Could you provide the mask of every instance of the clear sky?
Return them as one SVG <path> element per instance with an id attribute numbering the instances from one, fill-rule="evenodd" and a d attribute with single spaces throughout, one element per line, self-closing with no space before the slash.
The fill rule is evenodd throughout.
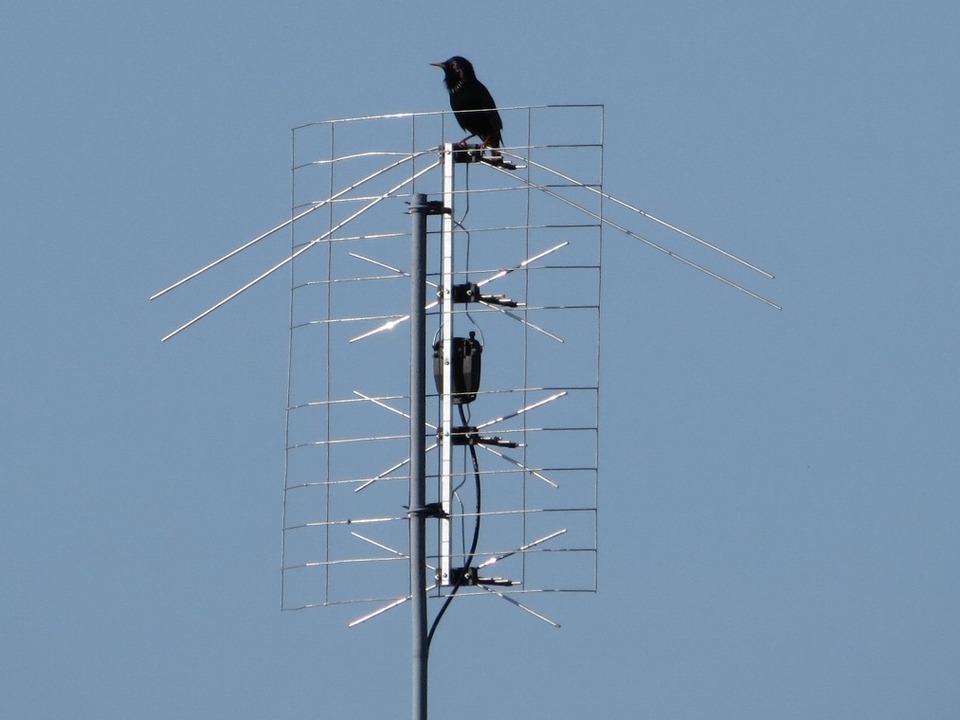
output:
<path id="1" fill-rule="evenodd" d="M 761 265 L 778 276 L 753 285 L 786 308 L 778 313 L 623 236 L 605 235 L 599 594 L 547 598 L 538 606 L 564 625 L 557 631 L 492 598 L 455 605 L 443 622 L 431 663 L 433 713 L 462 717 L 821 718 L 955 718 L 960 707 L 960 420 L 959 203 L 960 7 L 944 1 L 890 2 L 402 3 L 52 2 L 8 3 L 0 27 L 0 292 L 4 341 L 0 357 L 0 712 L 10 718 L 376 718 L 409 716 L 409 614 L 401 611 L 348 631 L 349 610 L 279 611 L 279 572 L 289 287 L 282 273 L 168 344 L 159 337 L 284 254 L 284 239 L 204 280 L 199 288 L 150 304 L 147 296 L 287 216 L 290 204 L 290 127 L 325 118 L 447 108 L 439 72 L 426 63 L 464 54 L 502 106 L 578 102 L 605 104 L 605 189 Z"/>

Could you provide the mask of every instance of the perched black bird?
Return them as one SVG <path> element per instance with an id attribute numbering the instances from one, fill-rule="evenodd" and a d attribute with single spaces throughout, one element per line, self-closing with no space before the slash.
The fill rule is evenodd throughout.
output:
<path id="1" fill-rule="evenodd" d="M 451 108 L 460 126 L 471 134 L 458 143 L 462 145 L 470 138 L 476 136 L 481 140 L 483 146 L 493 149 L 493 156 L 501 156 L 496 149 L 502 146 L 502 121 L 490 92 L 477 78 L 472 63 L 460 56 L 454 56 L 443 63 L 429 63 L 444 70 L 444 82 L 449 92 Z"/>

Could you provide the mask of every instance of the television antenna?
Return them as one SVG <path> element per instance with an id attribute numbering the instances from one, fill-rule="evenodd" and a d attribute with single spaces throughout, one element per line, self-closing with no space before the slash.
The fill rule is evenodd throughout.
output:
<path id="1" fill-rule="evenodd" d="M 163 337 L 172 338 L 283 268 L 291 277 L 290 344 L 285 467 L 281 607 L 286 610 L 338 605 L 358 606 L 348 626 L 364 624 L 410 602 L 412 607 L 413 718 L 427 717 L 427 655 L 440 621 L 455 598 L 494 595 L 552 627 L 560 624 L 536 607 L 536 593 L 596 592 L 601 264 L 603 230 L 617 231 L 774 309 L 780 305 L 671 248 L 674 237 L 771 280 L 771 273 L 603 190 L 603 105 L 550 105 L 499 109 L 521 141 L 490 157 L 479 147 L 435 143 L 453 129 L 452 112 L 389 114 L 315 123 L 293 129 L 292 217 L 153 295 L 159 298 L 281 231 L 290 231 L 291 249 L 273 265 Z M 611 207 L 650 221 L 666 237 L 652 239 L 609 217 Z M 395 222 L 402 206 L 411 218 L 408 232 Z M 428 602 L 440 605 L 428 623 Z"/>

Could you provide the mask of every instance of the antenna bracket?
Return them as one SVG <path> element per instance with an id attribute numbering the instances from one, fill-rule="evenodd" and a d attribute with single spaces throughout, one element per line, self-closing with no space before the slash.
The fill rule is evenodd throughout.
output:
<path id="1" fill-rule="evenodd" d="M 463 304 L 474 302 L 479 302 L 482 297 L 479 286 L 475 283 L 463 283 L 461 284 L 456 284 L 452 286 L 452 302 Z"/>
<path id="2" fill-rule="evenodd" d="M 424 505 L 423 507 L 414 509 L 408 509 L 407 517 L 419 517 L 441 519 L 445 519 L 451 516 L 443 510 L 441 503 L 437 502 L 432 502 Z"/>
<path id="3" fill-rule="evenodd" d="M 450 208 L 443 205 L 442 201 L 436 200 L 427 200 L 424 204 L 416 205 L 412 203 L 410 209 L 406 211 L 408 215 L 416 212 L 428 215 L 450 214 L 452 212 Z"/>
<path id="4" fill-rule="evenodd" d="M 506 440 L 498 436 L 488 437 L 481 437 L 477 432 L 477 428 L 469 426 L 459 426 L 451 429 L 450 435 L 453 446 L 486 445 L 491 445 L 500 447 L 513 448 L 521 447 L 518 443 Z"/>
<path id="5" fill-rule="evenodd" d="M 519 584 L 519 582 L 500 577 L 488 578 L 478 576 L 476 567 L 460 567 L 451 569 L 451 582 L 456 585 L 463 586 L 476 586 L 480 585 L 491 586 L 513 586 Z"/>
<path id="6" fill-rule="evenodd" d="M 453 145 L 453 161 L 458 164 L 471 163 L 484 163 L 509 170 L 514 170 L 519 169 L 517 165 L 504 159 L 504 157 L 496 150 L 491 156 L 485 156 L 484 153 L 486 146 L 478 144 L 469 144 L 465 142 L 460 142 Z"/>

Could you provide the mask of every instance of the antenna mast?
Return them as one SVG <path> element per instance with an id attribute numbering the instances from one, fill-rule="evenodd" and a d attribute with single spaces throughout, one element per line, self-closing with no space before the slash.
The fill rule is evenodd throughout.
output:
<path id="1" fill-rule="evenodd" d="M 619 232 L 777 310 L 779 305 L 669 247 L 678 237 L 770 279 L 771 273 L 603 191 L 603 105 L 500 108 L 515 142 L 489 158 L 479 146 L 435 145 L 454 121 L 450 112 L 396 114 L 316 123 L 293 129 L 292 211 L 289 219 L 152 296 L 158 299 L 286 228 L 292 233 L 289 251 L 268 269 L 165 336 L 169 340 L 284 267 L 291 276 L 290 341 L 282 538 L 281 607 L 285 610 L 352 604 L 374 607 L 348 623 L 352 628 L 411 601 L 413 720 L 427 720 L 429 650 L 440 620 L 455 598 L 493 594 L 555 628 L 560 624 L 516 599 L 524 594 L 597 592 L 597 489 L 599 474 L 599 387 L 601 252 L 604 228 Z M 663 237 L 646 238 L 604 214 L 611 206 L 653 222 Z M 399 199 L 409 201 L 410 232 L 393 232 Z M 441 173 L 441 200 L 431 201 L 420 187 Z M 428 390 L 428 324 L 432 329 L 434 392 Z M 480 383 L 481 354 L 487 354 L 493 377 Z M 440 232 L 427 232 L 430 215 L 440 215 Z M 409 348 L 397 327 L 409 321 Z M 471 419 L 475 400 L 486 420 Z M 429 602 L 441 603 L 430 625 Z M 458 190 L 454 167 L 465 166 Z"/>
<path id="2" fill-rule="evenodd" d="M 425 194 L 416 194 L 410 208 L 412 220 L 411 244 L 410 363 L 410 464 L 409 505 L 410 591 L 412 598 L 412 640 L 413 720 L 426 720 L 428 704 L 428 659 L 426 569 L 426 472 L 425 468 L 426 388 L 425 375 L 426 353 L 426 304 L 427 216 L 432 209 Z"/>

